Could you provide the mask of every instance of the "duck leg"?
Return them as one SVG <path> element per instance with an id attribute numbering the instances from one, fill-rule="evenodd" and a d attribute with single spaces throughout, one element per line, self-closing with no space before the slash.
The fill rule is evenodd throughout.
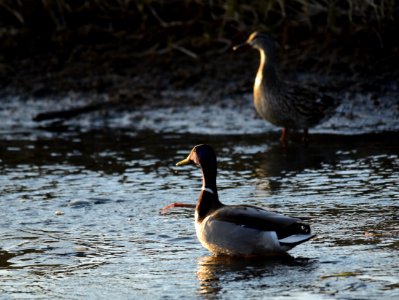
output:
<path id="1" fill-rule="evenodd" d="M 282 132 L 280 140 L 283 145 L 287 144 L 286 143 L 286 139 L 288 131 L 288 130 L 285 126 L 282 130 Z"/>

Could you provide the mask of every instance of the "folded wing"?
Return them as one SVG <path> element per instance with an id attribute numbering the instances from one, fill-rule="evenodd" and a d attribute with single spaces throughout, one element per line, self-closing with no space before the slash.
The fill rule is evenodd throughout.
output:
<path id="1" fill-rule="evenodd" d="M 243 205 L 235 206 L 226 206 L 214 212 L 211 217 L 216 220 L 228 222 L 238 225 L 262 231 L 275 231 L 279 240 L 285 239 L 294 235 L 306 235 L 299 240 L 306 237 L 308 239 L 312 237 L 310 227 L 309 225 L 302 223 L 300 219 L 285 216 L 256 207 Z M 298 241 L 291 238 L 286 240 L 289 243 Z"/>

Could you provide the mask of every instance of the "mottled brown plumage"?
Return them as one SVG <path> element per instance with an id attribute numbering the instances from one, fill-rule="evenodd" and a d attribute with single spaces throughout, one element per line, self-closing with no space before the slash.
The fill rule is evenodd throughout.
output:
<path id="1" fill-rule="evenodd" d="M 276 50 L 274 42 L 266 33 L 253 32 L 244 44 L 234 47 L 236 49 L 244 45 L 249 45 L 260 52 L 260 65 L 256 76 L 253 93 L 254 93 L 254 106 L 259 115 L 274 125 L 283 127 L 282 142 L 285 142 L 287 128 L 303 129 L 306 136 L 308 128 L 315 126 L 331 116 L 338 104 L 332 97 L 319 93 L 314 89 L 282 81 L 279 76 L 276 63 Z"/>

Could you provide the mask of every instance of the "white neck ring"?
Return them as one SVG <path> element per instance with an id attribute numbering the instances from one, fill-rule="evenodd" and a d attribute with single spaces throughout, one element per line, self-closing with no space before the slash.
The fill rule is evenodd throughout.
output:
<path id="1" fill-rule="evenodd" d="M 202 187 L 202 190 L 205 191 L 210 192 L 208 193 L 214 194 L 213 190 L 209 188 L 205 187 Z"/>

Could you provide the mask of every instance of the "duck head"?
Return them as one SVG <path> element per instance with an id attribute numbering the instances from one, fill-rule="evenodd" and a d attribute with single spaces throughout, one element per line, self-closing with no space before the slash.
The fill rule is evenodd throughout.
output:
<path id="1" fill-rule="evenodd" d="M 216 155 L 212 147 L 208 145 L 202 144 L 194 147 L 191 151 L 187 158 L 181 161 L 176 164 L 177 166 L 181 166 L 190 164 L 194 164 L 200 167 L 202 171 L 202 190 L 199 197 L 196 208 L 196 221 L 201 222 L 208 214 L 216 209 L 217 209 L 224 205 L 219 201 L 218 196 L 216 181 L 217 171 L 217 164 Z"/>
<path id="2" fill-rule="evenodd" d="M 217 168 L 217 164 L 216 155 L 212 147 L 208 145 L 202 144 L 194 147 L 191 151 L 187 158 L 181 161 L 176 164 L 177 166 L 181 166 L 190 164 L 194 164 L 201 167 L 202 173 L 202 189 L 210 189 L 214 195 L 217 200 L 217 189 L 216 184 Z"/>
<path id="3" fill-rule="evenodd" d="M 240 44 L 233 47 L 233 50 L 236 50 L 240 48 L 245 46 L 249 46 L 256 49 L 265 51 L 267 53 L 271 52 L 274 53 L 275 49 L 275 43 L 271 37 L 267 34 L 262 32 L 253 32 L 249 37 L 246 42 Z"/>
<path id="4" fill-rule="evenodd" d="M 216 170 L 217 166 L 216 155 L 212 147 L 208 145 L 204 144 L 200 144 L 200 145 L 195 146 L 191 151 L 187 158 L 181 161 L 180 161 L 175 165 L 180 166 L 191 164 L 194 164 L 199 166 L 203 168 L 204 169 L 212 169 Z"/>

